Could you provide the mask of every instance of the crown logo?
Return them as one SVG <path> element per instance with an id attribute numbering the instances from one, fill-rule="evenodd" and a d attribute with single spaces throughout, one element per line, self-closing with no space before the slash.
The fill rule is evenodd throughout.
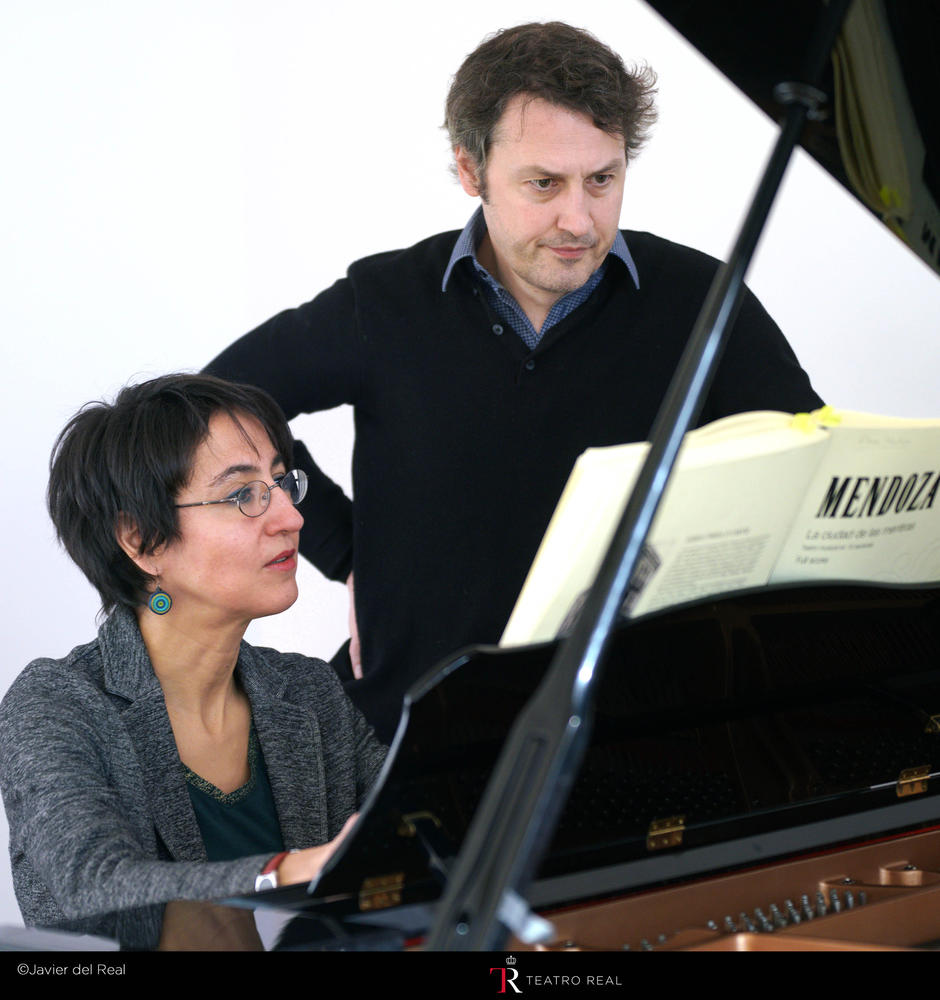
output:
<path id="1" fill-rule="evenodd" d="M 506 959 L 506 966 L 514 966 L 516 963 L 516 959 L 513 955 L 509 955 Z"/>

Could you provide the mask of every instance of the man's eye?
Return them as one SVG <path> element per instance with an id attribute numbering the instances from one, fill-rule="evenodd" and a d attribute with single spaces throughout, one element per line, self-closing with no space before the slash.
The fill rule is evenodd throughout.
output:
<path id="1" fill-rule="evenodd" d="M 592 180 L 594 184 L 598 186 L 607 186 L 613 179 L 613 174 L 595 174 Z"/>
<path id="2" fill-rule="evenodd" d="M 531 185 L 541 192 L 550 191 L 554 183 L 554 181 L 550 178 L 538 178 L 530 181 Z"/>

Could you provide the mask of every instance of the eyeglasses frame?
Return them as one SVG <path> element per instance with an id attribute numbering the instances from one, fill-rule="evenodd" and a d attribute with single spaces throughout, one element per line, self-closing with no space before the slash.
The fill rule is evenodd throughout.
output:
<path id="1" fill-rule="evenodd" d="M 271 491 L 275 488 L 283 488 L 282 483 L 287 476 L 293 475 L 297 480 L 300 490 L 300 497 L 296 502 L 291 501 L 295 507 L 303 500 L 306 494 L 309 479 L 303 469 L 293 469 L 286 472 L 272 484 L 268 484 L 261 480 L 252 480 L 239 489 L 236 495 L 216 500 L 200 501 L 174 505 L 175 508 L 184 508 L 206 506 L 230 503 L 234 503 L 239 511 L 245 516 L 251 518 L 261 517 L 270 507 Z M 261 484 L 268 496 L 268 501 L 259 513 L 251 514 L 244 510 L 239 502 L 243 493 L 256 484 Z"/>

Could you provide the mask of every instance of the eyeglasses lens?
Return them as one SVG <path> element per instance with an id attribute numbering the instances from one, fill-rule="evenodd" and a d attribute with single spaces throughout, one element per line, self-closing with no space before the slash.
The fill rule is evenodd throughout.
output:
<path id="1" fill-rule="evenodd" d="M 292 504 L 297 505 L 303 500 L 307 489 L 307 476 L 302 470 L 293 470 L 284 475 L 280 480 L 271 487 L 261 481 L 256 481 L 248 484 L 238 493 L 237 504 L 242 513 L 250 517 L 260 516 L 269 506 L 272 488 L 279 487 L 285 491 Z"/>
<path id="2" fill-rule="evenodd" d="M 292 470 L 283 477 L 279 484 L 286 492 L 293 505 L 298 505 L 303 499 L 306 493 L 307 487 L 307 478 L 305 473 L 301 470 Z"/>
<path id="3" fill-rule="evenodd" d="M 256 517 L 261 515 L 267 507 L 270 496 L 266 484 L 258 481 L 247 484 L 239 493 L 237 503 L 240 510 L 249 517 Z"/>

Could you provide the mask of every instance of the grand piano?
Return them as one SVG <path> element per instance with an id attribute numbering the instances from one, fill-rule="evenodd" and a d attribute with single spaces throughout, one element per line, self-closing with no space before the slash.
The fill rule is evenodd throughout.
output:
<path id="1" fill-rule="evenodd" d="M 555 927 L 542 949 L 747 948 L 861 946 L 924 946 L 940 938 L 940 589 L 817 586 L 767 589 L 708 601 L 618 626 L 598 693 L 592 739 L 549 848 L 525 894 L 528 904 Z M 294 912 L 281 946 L 352 949 L 400 947 L 421 942 L 433 924 L 436 906 L 496 763 L 508 730 L 550 667 L 557 642 L 512 650 L 477 648 L 458 655 L 412 690 L 388 769 L 345 848 L 314 887 L 289 887 L 241 901 Z"/>
<path id="2" fill-rule="evenodd" d="M 579 704 L 540 714 L 533 704 L 558 700 L 558 663 L 578 636 L 518 649 L 480 648 L 459 652 L 429 673 L 409 694 L 387 766 L 354 831 L 317 882 L 232 902 L 286 915 L 279 948 L 359 949 L 481 947 L 549 950 L 734 950 L 928 948 L 940 945 L 940 572 L 936 584 L 912 589 L 826 583 L 728 594 L 633 620 L 620 616 L 606 627 Z M 808 151 L 937 270 L 937 66 L 938 15 L 919 2 L 856 2 L 830 62 L 828 41 L 812 80 L 802 68 L 827 5 L 818 0 L 774 4 L 652 0 L 654 6 L 767 112 L 777 116 L 780 102 L 803 105 L 799 133 Z M 908 170 L 906 189 L 895 174 L 879 183 L 879 152 L 891 130 L 878 123 L 884 107 L 893 108 Z M 883 57 L 888 99 L 876 114 L 864 82 L 872 48 Z M 645 529 L 631 525 L 625 535 L 642 544 Z M 573 751 L 562 731 L 582 728 Z"/>

